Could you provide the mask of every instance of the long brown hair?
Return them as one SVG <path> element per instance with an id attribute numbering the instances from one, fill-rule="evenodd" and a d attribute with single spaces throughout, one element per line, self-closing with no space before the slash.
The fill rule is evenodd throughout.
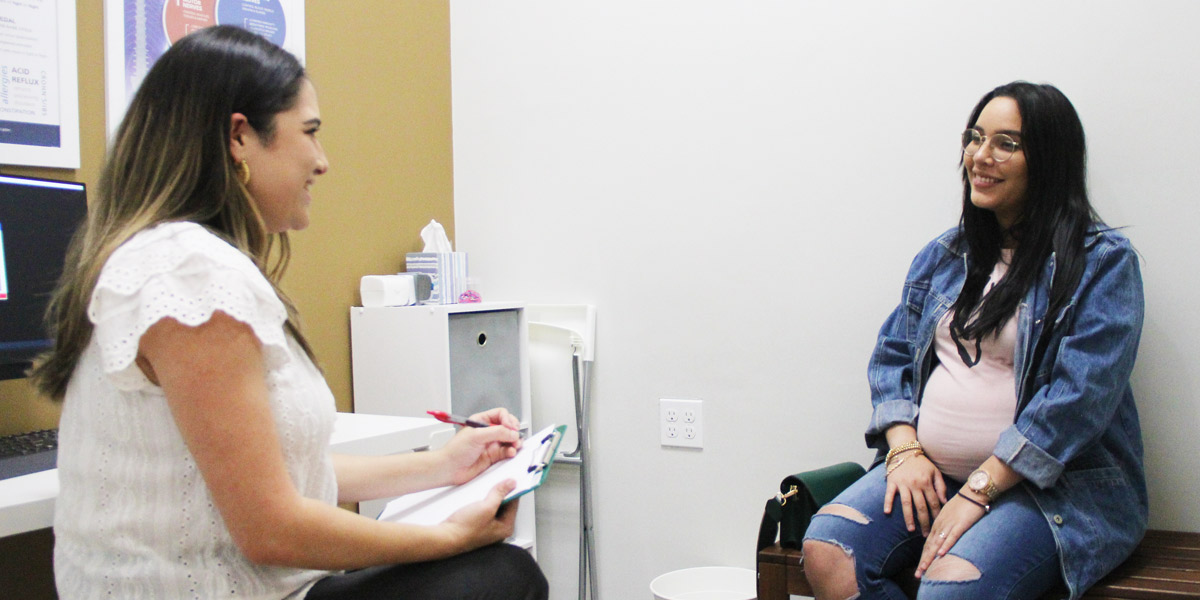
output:
<path id="1" fill-rule="evenodd" d="M 94 331 L 86 313 L 102 268 L 114 251 L 136 233 L 165 222 L 191 221 L 202 225 L 248 255 L 267 278 L 288 310 L 286 328 L 310 357 L 315 357 L 299 326 L 295 307 L 278 286 L 291 254 L 286 234 L 269 234 L 250 194 L 239 179 L 228 150 L 232 113 L 243 113 L 256 132 L 269 144 L 274 134 L 275 115 L 294 106 L 306 71 L 295 57 L 261 37 L 233 26 L 215 26 L 190 34 L 166 51 L 150 70 L 133 99 L 112 143 L 86 223 L 74 237 L 64 270 L 46 317 L 55 338 L 55 347 L 36 362 L 30 376 L 41 393 L 61 400 L 74 370 Z"/>

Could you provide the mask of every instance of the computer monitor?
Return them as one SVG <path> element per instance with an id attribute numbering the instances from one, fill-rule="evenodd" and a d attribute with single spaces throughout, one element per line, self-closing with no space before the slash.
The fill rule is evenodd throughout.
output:
<path id="1" fill-rule="evenodd" d="M 0 379 L 22 378 L 35 357 L 52 346 L 52 342 L 45 326 L 44 317 L 49 300 L 62 271 L 70 239 L 85 218 L 87 209 L 85 186 L 80 183 L 4 175 L 0 175 Z"/>

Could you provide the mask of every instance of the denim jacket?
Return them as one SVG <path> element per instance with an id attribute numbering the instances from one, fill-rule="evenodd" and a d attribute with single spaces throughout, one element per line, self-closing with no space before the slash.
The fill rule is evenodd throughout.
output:
<path id="1" fill-rule="evenodd" d="M 1148 507 L 1140 427 L 1130 382 L 1143 322 L 1143 288 L 1137 256 L 1129 240 L 1117 231 L 1100 229 L 1086 237 L 1086 269 L 1068 304 L 1047 322 L 1050 283 L 1054 275 L 1055 257 L 1049 257 L 1042 274 L 1020 304 L 1014 362 L 1018 406 L 1013 423 L 1001 433 L 992 453 L 1026 479 L 1022 484 L 1036 501 L 1053 532 L 1072 600 L 1130 555 L 1147 528 Z M 923 388 L 934 362 L 932 347 L 936 325 L 953 303 L 964 285 L 969 258 L 954 228 L 928 244 L 912 262 L 900 303 L 881 328 L 868 373 L 874 411 L 865 437 L 869 446 L 886 451 L 885 431 L 894 424 L 917 424 Z M 1034 364 L 1035 345 L 1045 326 L 1051 327 L 1041 360 Z"/>

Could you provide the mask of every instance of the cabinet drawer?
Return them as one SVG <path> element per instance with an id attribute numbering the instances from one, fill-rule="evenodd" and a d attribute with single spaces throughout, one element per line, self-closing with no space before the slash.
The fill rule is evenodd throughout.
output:
<path id="1" fill-rule="evenodd" d="M 521 404 L 520 324 L 518 310 L 497 310 L 492 311 L 457 313 L 448 315 L 449 359 L 451 408 L 454 413 L 465 416 L 501 405 L 514 415 L 522 415 Z"/>

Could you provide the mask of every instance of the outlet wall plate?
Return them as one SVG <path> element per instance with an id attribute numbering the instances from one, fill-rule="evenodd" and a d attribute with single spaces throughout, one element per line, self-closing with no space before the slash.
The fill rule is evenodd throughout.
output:
<path id="1" fill-rule="evenodd" d="M 663 446 L 694 448 L 703 448 L 703 405 L 701 400 L 687 399 L 660 399 L 659 423 L 660 427 L 660 441 Z"/>

